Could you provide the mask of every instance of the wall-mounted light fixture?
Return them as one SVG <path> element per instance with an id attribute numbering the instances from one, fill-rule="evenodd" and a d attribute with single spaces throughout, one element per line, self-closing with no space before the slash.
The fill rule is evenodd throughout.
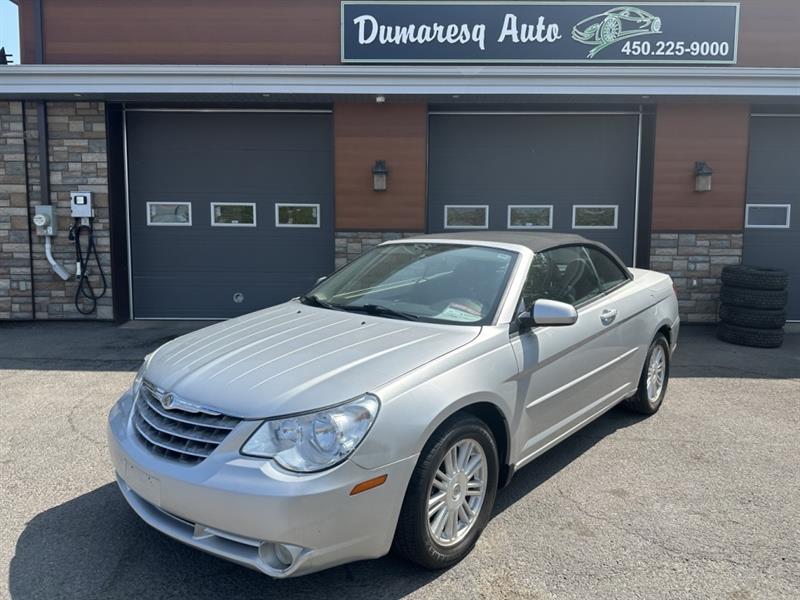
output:
<path id="1" fill-rule="evenodd" d="M 712 177 L 713 171 L 709 165 L 704 161 L 697 161 L 695 164 L 695 192 L 709 192 L 712 188 Z"/>
<path id="2" fill-rule="evenodd" d="M 376 160 L 372 170 L 373 178 L 373 189 L 376 191 L 386 191 L 387 187 L 388 171 L 385 160 Z"/>

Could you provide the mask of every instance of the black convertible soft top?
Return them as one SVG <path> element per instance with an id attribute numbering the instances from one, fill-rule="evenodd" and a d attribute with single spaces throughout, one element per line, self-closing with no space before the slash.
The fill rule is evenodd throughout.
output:
<path id="1" fill-rule="evenodd" d="M 419 240 L 435 239 L 462 240 L 467 242 L 476 241 L 491 243 L 506 243 L 524 246 L 536 252 L 567 245 L 582 244 L 594 245 L 609 250 L 602 244 L 588 239 L 578 235 L 549 232 L 496 231 L 483 231 L 420 235 L 408 239 Z"/>
<path id="2" fill-rule="evenodd" d="M 628 272 L 624 262 L 612 250 L 602 243 L 588 239 L 580 235 L 551 232 L 502 231 L 483 230 L 466 232 L 421 235 L 399 241 L 420 241 L 442 239 L 447 240 L 471 242 L 501 243 L 514 244 L 526 247 L 535 252 L 541 252 L 553 248 L 578 244 L 595 246 L 603 251 L 615 260 L 619 266 Z"/>

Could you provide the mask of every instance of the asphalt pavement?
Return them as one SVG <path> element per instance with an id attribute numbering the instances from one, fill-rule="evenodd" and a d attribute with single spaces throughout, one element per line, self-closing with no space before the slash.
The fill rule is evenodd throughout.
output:
<path id="1" fill-rule="evenodd" d="M 136 323 L 120 327 L 102 323 L 0 323 L 0 599 L 114 599 L 363 598 L 604 598 L 625 599 L 722 598 L 734 600 L 800 597 L 800 334 L 789 335 L 783 349 L 759 350 L 727 345 L 715 339 L 711 327 L 683 328 L 664 407 L 655 417 L 643 418 L 616 408 L 520 471 L 510 485 L 499 493 L 494 516 L 472 554 L 449 571 L 427 573 L 392 556 L 348 565 L 298 579 L 279 581 L 206 555 L 175 542 L 141 522 L 118 493 L 106 451 L 105 420 L 109 407 L 128 385 L 144 354 L 168 339 L 198 326 L 192 323 Z"/>

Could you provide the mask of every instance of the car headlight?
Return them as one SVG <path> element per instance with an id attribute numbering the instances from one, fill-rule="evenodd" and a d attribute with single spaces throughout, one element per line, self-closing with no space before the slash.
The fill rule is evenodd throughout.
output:
<path id="1" fill-rule="evenodd" d="M 152 353 L 146 356 L 142 365 L 135 376 L 130 388 L 131 397 L 136 398 L 141 388 L 144 378 L 144 374 L 147 366 L 152 355 Z"/>
<path id="2" fill-rule="evenodd" d="M 324 470 L 340 463 L 352 453 L 367 434 L 378 412 L 380 403 L 376 395 L 366 394 L 358 398 L 321 411 L 265 421 L 242 446 L 241 453 L 248 456 L 272 458 L 281 466 L 295 472 L 312 472 Z"/>
<path id="3" fill-rule="evenodd" d="M 131 395 L 136 398 L 139 392 L 143 382 L 144 378 L 144 374 L 146 363 L 142 365 L 134 378 L 130 388 Z"/>

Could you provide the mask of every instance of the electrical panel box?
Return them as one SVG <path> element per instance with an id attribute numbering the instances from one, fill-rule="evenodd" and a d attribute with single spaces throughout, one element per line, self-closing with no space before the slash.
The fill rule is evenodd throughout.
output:
<path id="1" fill-rule="evenodd" d="M 36 229 L 36 234 L 43 236 L 54 236 L 57 230 L 55 213 L 52 205 L 37 205 L 35 208 L 35 214 L 33 218 L 33 222 Z"/>
<path id="2" fill-rule="evenodd" d="M 92 192 L 71 192 L 71 205 L 70 203 L 71 215 L 74 218 L 89 218 L 93 217 L 92 202 Z"/>

